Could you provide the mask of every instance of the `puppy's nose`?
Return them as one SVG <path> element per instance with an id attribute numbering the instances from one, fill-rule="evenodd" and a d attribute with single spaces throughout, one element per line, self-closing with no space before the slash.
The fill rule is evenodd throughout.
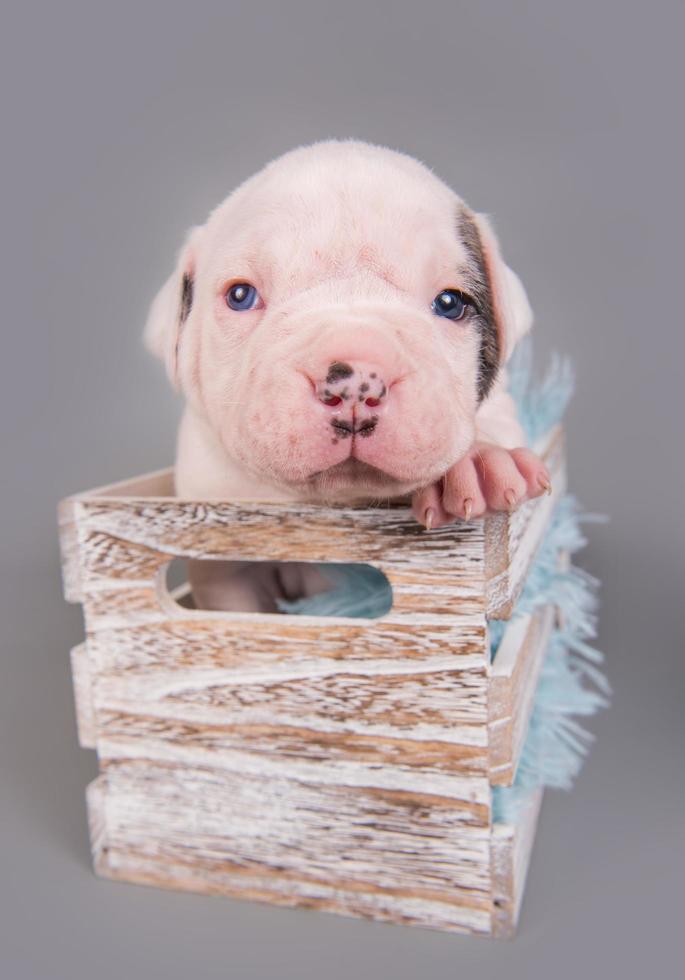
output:
<path id="1" fill-rule="evenodd" d="M 329 366 L 325 378 L 316 384 L 316 393 L 319 400 L 331 408 L 363 406 L 370 408 L 379 408 L 388 395 L 388 388 L 379 367 L 370 363 L 352 363 L 345 361 L 333 361 Z"/>

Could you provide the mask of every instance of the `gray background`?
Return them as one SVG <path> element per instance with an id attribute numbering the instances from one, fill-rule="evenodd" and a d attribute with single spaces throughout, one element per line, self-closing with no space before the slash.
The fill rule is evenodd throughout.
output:
<path id="1" fill-rule="evenodd" d="M 683 463 L 682 408 L 683 159 L 681 50 L 685 20 L 682 2 L 453 2 L 119 3 L 22 4 L 4 8 L 0 64 L 2 103 L 3 493 L 1 714 L 2 785 L 0 971 L 3 978 L 218 977 L 517 977 L 642 976 L 675 955 L 680 943 L 683 859 Z M 506 256 L 527 285 L 537 316 L 537 351 L 564 350 L 576 359 L 579 387 L 568 422 L 573 486 L 587 506 L 612 514 L 611 524 L 595 529 L 582 563 L 604 579 L 601 639 L 615 693 L 613 709 L 592 721 L 598 741 L 573 794 L 547 794 L 518 939 L 511 945 L 98 881 L 90 872 L 83 790 L 96 771 L 92 754 L 77 748 L 67 654 L 83 635 L 79 610 L 61 601 L 53 507 L 62 495 L 170 463 L 179 405 L 139 340 L 148 302 L 168 271 L 183 234 L 237 183 L 273 156 L 301 142 L 347 134 L 401 148 L 427 161 L 475 207 L 493 213 Z"/>

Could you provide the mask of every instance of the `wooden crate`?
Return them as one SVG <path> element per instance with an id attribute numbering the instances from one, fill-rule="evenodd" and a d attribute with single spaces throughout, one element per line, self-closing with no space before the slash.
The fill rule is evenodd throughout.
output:
<path id="1" fill-rule="evenodd" d="M 494 663 L 490 662 L 487 620 L 508 617 L 565 481 L 562 432 L 556 429 L 542 446 L 555 491 L 512 514 L 425 532 L 403 505 L 371 509 L 184 500 L 173 497 L 171 470 L 70 497 L 60 505 L 65 595 L 83 606 L 87 641 L 71 651 L 80 744 L 97 750 L 101 773 L 87 791 L 95 869 L 107 877 L 481 934 L 511 935 L 515 927 L 542 793 L 533 793 L 516 826 L 492 822 L 492 787 L 513 782 L 552 619 L 552 609 L 510 624 Z M 393 588 L 393 608 L 378 620 L 196 611 L 178 604 L 166 585 L 166 569 L 173 558 L 368 562 L 384 572 Z"/>

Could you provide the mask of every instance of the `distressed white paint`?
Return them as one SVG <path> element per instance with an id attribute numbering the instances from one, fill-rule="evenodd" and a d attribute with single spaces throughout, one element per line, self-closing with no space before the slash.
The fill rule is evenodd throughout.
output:
<path id="1" fill-rule="evenodd" d="M 537 811 L 531 804 L 520 827 L 491 826 L 491 783 L 513 779 L 552 614 L 509 627 L 494 665 L 489 662 L 486 616 L 508 615 L 563 484 L 563 441 L 554 432 L 545 449 L 557 496 L 536 501 L 515 514 L 424 532 L 403 505 L 378 509 L 188 501 L 172 498 L 169 470 L 64 501 L 60 513 L 67 598 L 83 602 L 88 641 L 72 654 L 80 740 L 97 748 L 103 772 L 88 792 L 95 867 L 113 877 L 471 932 L 505 934 L 514 928 Z M 385 572 L 393 588 L 394 607 L 377 621 L 203 612 L 180 607 L 166 588 L 166 565 L 175 557 L 368 562 Z"/>
<path id="2" fill-rule="evenodd" d="M 547 605 L 531 615 L 522 616 L 507 627 L 491 670 L 488 701 L 489 709 L 489 727 L 490 781 L 496 785 L 510 785 L 514 782 L 533 707 L 535 694 L 555 615 L 555 608 Z"/>

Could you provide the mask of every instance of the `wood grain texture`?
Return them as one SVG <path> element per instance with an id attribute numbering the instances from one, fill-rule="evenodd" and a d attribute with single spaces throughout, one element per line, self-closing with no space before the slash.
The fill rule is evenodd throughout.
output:
<path id="1" fill-rule="evenodd" d="M 182 768 L 177 774 L 164 767 L 119 762 L 110 766 L 89 788 L 88 799 L 94 862 L 99 875 L 149 885 L 311 908 L 472 934 L 512 937 L 518 918 L 542 794 L 533 793 L 517 824 L 467 828 L 453 821 L 452 801 L 433 795 L 399 793 L 282 777 L 236 771 L 231 779 L 220 778 L 211 770 Z"/>
<path id="2" fill-rule="evenodd" d="M 461 803 L 439 794 L 440 784 L 418 783 L 413 790 L 402 792 L 377 786 L 370 772 L 359 772 L 351 785 L 338 780 L 339 773 L 322 770 L 327 779 L 318 781 L 319 772 L 283 775 L 274 767 L 264 772 L 236 767 L 230 774 L 176 766 L 172 778 L 168 767 L 119 761 L 106 767 L 104 800 L 106 836 L 100 839 L 100 851 L 106 846 L 106 873 L 114 877 L 131 878 L 143 864 L 144 877 L 153 883 L 280 901 L 346 911 L 384 906 L 391 918 L 410 918 L 425 924 L 488 932 L 491 918 L 490 829 L 484 825 L 466 826 L 456 819 Z"/>
<path id="3" fill-rule="evenodd" d="M 79 744 L 84 748 L 96 748 L 97 728 L 94 710 L 94 698 L 92 674 L 88 650 L 84 642 L 72 649 L 70 657 Z"/>
<path id="4" fill-rule="evenodd" d="M 522 807 L 518 821 L 515 825 L 496 824 L 493 829 L 492 852 L 493 906 L 492 934 L 499 938 L 513 938 L 519 917 L 536 829 L 544 791 L 540 789 L 532 791 L 526 804 Z"/>
<path id="5" fill-rule="evenodd" d="M 77 502 L 76 498 L 68 498 L 60 502 L 58 509 L 58 524 L 61 559 L 63 592 L 66 600 L 74 603 L 82 601 L 82 596 L 80 580 L 81 570 L 78 542 L 78 530 L 76 518 Z"/>
<path id="6" fill-rule="evenodd" d="M 80 744 L 97 748 L 102 773 L 87 793 L 96 869 L 110 877 L 483 934 L 512 931 L 522 888 L 522 871 L 532 840 L 532 817 L 519 828 L 492 825 L 492 784 L 510 782 L 515 772 L 552 614 L 547 612 L 509 627 L 494 664 L 490 664 L 486 619 L 509 614 L 557 498 L 543 498 L 510 515 L 424 532 L 405 506 L 339 508 L 184 500 L 172 497 L 171 471 L 162 471 L 68 499 L 59 510 L 66 596 L 83 604 L 87 638 L 72 654 Z M 393 587 L 393 608 L 378 620 L 197 611 L 179 605 L 166 587 L 167 566 L 175 558 L 370 562 L 384 572 Z M 563 441 L 557 431 L 545 449 L 558 496 L 563 485 Z"/>
<path id="7" fill-rule="evenodd" d="M 489 730 L 488 737 L 491 785 L 511 785 L 514 781 L 533 706 L 535 694 L 555 615 L 555 607 L 547 606 L 510 624 L 505 632 L 491 671 L 489 687 Z"/>

